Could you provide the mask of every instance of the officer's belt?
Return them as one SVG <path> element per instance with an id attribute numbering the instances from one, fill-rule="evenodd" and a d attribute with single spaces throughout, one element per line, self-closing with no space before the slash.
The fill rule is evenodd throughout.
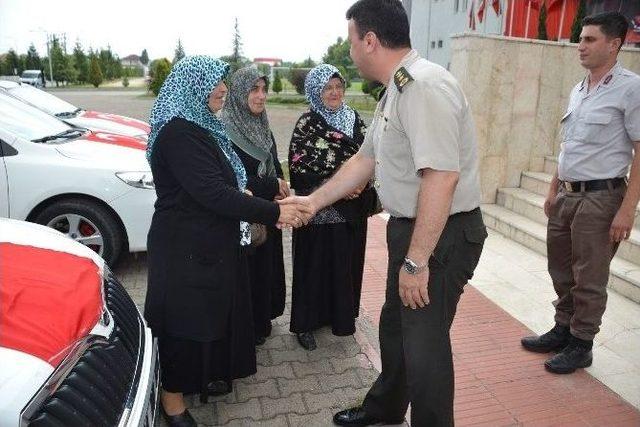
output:
<path id="1" fill-rule="evenodd" d="M 602 190 L 618 188 L 619 187 L 626 184 L 626 178 L 618 178 L 583 181 L 572 182 L 566 181 L 561 181 L 563 188 L 568 192 L 585 192 Z"/>

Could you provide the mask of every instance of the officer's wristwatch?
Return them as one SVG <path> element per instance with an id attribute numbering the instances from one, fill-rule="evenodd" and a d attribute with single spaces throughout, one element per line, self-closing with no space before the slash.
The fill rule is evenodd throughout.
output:
<path id="1" fill-rule="evenodd" d="M 404 257 L 403 267 L 408 274 L 414 275 L 418 274 L 424 271 L 428 265 L 428 261 L 423 265 L 419 265 L 414 261 L 408 257 Z"/>

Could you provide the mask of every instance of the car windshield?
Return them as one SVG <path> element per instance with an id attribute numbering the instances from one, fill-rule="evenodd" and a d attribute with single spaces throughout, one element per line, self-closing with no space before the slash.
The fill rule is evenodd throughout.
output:
<path id="1" fill-rule="evenodd" d="M 70 115 L 78 111 L 77 107 L 53 95 L 29 85 L 23 85 L 25 84 L 8 89 L 10 94 L 52 115 Z"/>
<path id="2" fill-rule="evenodd" d="M 23 72 L 21 77 L 24 78 L 36 78 L 40 76 L 40 73 L 36 71 L 27 71 Z"/>
<path id="3" fill-rule="evenodd" d="M 44 138 L 48 136 L 60 134 L 73 128 L 62 121 L 19 100 L 0 92 L 0 127 L 11 134 L 29 141 Z"/>

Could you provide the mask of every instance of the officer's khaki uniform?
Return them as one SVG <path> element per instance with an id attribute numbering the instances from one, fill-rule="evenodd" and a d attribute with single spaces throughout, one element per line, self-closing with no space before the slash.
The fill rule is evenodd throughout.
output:
<path id="1" fill-rule="evenodd" d="M 415 51 L 411 51 L 400 63 L 387 87 L 386 93 L 380 101 L 360 153 L 375 159 L 376 188 L 383 206 L 391 215 L 386 232 L 389 256 L 386 298 L 380 321 L 380 338 L 382 362 L 382 372 L 367 395 L 363 405 L 367 414 L 386 421 L 402 420 L 410 401 L 412 426 L 453 426 L 453 406 L 454 380 L 449 331 L 463 287 L 471 277 L 478 262 L 487 233 L 479 210 L 480 198 L 477 149 L 470 107 L 456 80 L 445 69 L 418 56 Z M 398 277 L 411 240 L 421 181 L 421 169 L 459 172 L 460 176 L 453 198 L 451 214 L 429 264 L 429 305 L 415 310 L 403 307 L 398 292 Z"/>
<path id="2" fill-rule="evenodd" d="M 608 280 L 610 263 L 619 245 L 610 242 L 609 230 L 626 192 L 625 178 L 633 158 L 634 142 L 640 141 L 640 77 L 616 64 L 597 86 L 589 91 L 587 77 L 572 90 L 567 111 L 562 120 L 563 136 L 559 158 L 558 177 L 562 181 L 559 193 L 551 210 L 547 231 L 548 266 L 558 298 L 554 303 L 556 311 L 555 320 L 559 325 L 570 326 L 571 334 L 579 339 L 592 340 L 599 330 L 607 299 L 606 287 Z"/>

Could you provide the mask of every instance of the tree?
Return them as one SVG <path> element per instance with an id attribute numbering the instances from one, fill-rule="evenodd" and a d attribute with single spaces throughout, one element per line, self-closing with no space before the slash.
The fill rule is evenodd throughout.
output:
<path id="1" fill-rule="evenodd" d="M 103 80 L 103 75 L 101 70 L 99 61 L 98 57 L 94 54 L 92 54 L 91 57 L 89 71 L 89 81 L 93 86 L 97 88 L 101 84 Z"/>
<path id="2" fill-rule="evenodd" d="M 300 68 L 312 68 L 316 66 L 317 64 L 312 60 L 310 56 L 308 58 L 303 61 L 300 65 Z"/>
<path id="3" fill-rule="evenodd" d="M 370 86 L 370 82 L 366 79 L 362 81 L 361 88 L 362 92 L 366 94 L 370 94 L 371 93 Z"/>
<path id="4" fill-rule="evenodd" d="M 577 44 L 580 40 L 580 36 L 582 29 L 582 20 L 586 14 L 586 0 L 580 0 L 576 14 L 572 25 L 570 41 Z"/>
<path id="5" fill-rule="evenodd" d="M 304 85 L 306 77 L 309 72 L 308 69 L 295 68 L 290 70 L 289 77 L 290 82 L 293 84 L 298 94 L 304 94 Z"/>
<path id="6" fill-rule="evenodd" d="M 140 59 L 141 63 L 146 66 L 149 64 L 149 58 L 148 53 L 146 49 L 143 49 Z"/>
<path id="7" fill-rule="evenodd" d="M 101 49 L 99 53 L 99 60 L 101 69 L 104 73 L 104 77 L 108 80 L 116 79 L 122 77 L 122 66 L 119 59 L 111 50 L 110 46 L 107 46 L 107 49 Z"/>
<path id="8" fill-rule="evenodd" d="M 76 71 L 77 79 L 78 83 L 83 83 L 88 82 L 89 78 L 89 61 L 86 55 L 83 50 L 79 40 L 77 40 L 73 51 L 74 65 Z"/>
<path id="9" fill-rule="evenodd" d="M 78 72 L 75 67 L 75 60 L 73 55 L 65 55 L 65 67 L 63 73 L 64 81 L 68 83 L 71 82 L 77 82 L 78 78 Z"/>
<path id="10" fill-rule="evenodd" d="M 323 56 L 322 61 L 335 66 L 339 68 L 342 67 L 346 70 L 348 74 L 344 75 L 345 79 L 350 80 L 356 77 L 354 69 L 354 65 L 349 53 L 350 49 L 350 44 L 348 40 L 344 40 L 340 37 L 338 37 L 337 41 L 327 49 L 327 53 Z"/>
<path id="11" fill-rule="evenodd" d="M 124 68 L 123 73 L 123 77 L 122 84 L 125 88 L 129 86 L 129 80 L 128 78 L 129 72 L 128 68 Z"/>
<path id="12" fill-rule="evenodd" d="M 277 69 L 275 72 L 274 80 L 272 84 L 272 90 L 277 94 L 278 94 L 282 91 L 283 87 L 282 82 L 279 71 Z"/>
<path id="13" fill-rule="evenodd" d="M 25 66 L 26 69 L 32 69 L 41 70 L 42 66 L 41 60 L 32 42 L 29 47 L 26 57 Z"/>
<path id="14" fill-rule="evenodd" d="M 62 49 L 60 42 L 57 36 L 53 34 L 52 38 L 50 52 L 53 71 L 53 79 L 58 87 L 60 82 L 64 82 L 66 80 L 67 62 L 65 53 Z"/>
<path id="15" fill-rule="evenodd" d="M 173 64 L 175 64 L 180 60 L 186 56 L 180 39 L 178 39 L 178 40 L 174 55 Z"/>
<path id="16" fill-rule="evenodd" d="M 149 89 L 157 96 L 165 80 L 169 74 L 171 70 L 171 64 L 168 59 L 164 58 L 152 62 L 151 70 L 151 74 L 152 78 L 149 85 Z"/>
<path id="17" fill-rule="evenodd" d="M 20 75 L 23 70 L 20 63 L 20 59 L 17 53 L 11 48 L 6 55 L 4 60 L 5 66 L 5 73 L 12 75 Z"/>
<path id="18" fill-rule="evenodd" d="M 543 40 L 548 40 L 548 37 L 546 25 L 547 21 L 547 11 L 545 3 L 543 3 L 541 7 L 539 15 L 538 30 L 538 39 Z"/>

